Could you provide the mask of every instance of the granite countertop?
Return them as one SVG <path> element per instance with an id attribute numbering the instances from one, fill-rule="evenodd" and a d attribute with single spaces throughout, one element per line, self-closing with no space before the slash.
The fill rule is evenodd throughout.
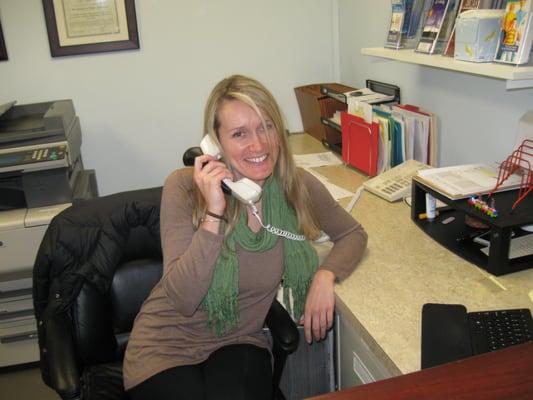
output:
<path id="1" fill-rule="evenodd" d="M 364 227 L 369 235 L 368 249 L 361 263 L 351 276 L 337 286 L 336 291 L 338 299 L 352 314 L 402 374 L 420 370 L 421 311 L 423 303 L 448 303 L 465 305 L 469 311 L 477 311 L 495 309 L 526 308 L 533 309 L 533 269 L 496 277 L 451 252 L 436 242 L 410 220 L 410 208 L 402 202 L 390 203 L 364 191 L 352 214 Z"/>

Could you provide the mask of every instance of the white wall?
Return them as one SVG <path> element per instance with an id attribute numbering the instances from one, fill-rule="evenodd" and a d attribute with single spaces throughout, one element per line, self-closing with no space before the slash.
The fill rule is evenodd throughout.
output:
<path id="1" fill-rule="evenodd" d="M 0 0 L 0 15 L 9 58 L 8 62 L 0 62 L 0 101 L 16 100 L 21 104 L 65 98 L 72 98 L 81 121 L 83 140 L 82 150 L 85 166 L 96 170 L 101 195 L 123 190 L 161 185 L 167 174 L 181 163 L 181 155 L 185 149 L 198 143 L 201 133 L 203 108 L 209 92 L 216 82 L 233 72 L 254 76 L 271 89 L 285 113 L 289 130 L 301 130 L 302 126 L 293 88 L 308 83 L 336 80 L 337 60 L 333 44 L 336 33 L 336 1 L 278 0 L 137 0 L 136 7 L 141 50 L 51 58 L 41 0 Z"/>
<path id="2" fill-rule="evenodd" d="M 519 118 L 528 110 L 533 109 L 533 89 L 513 90 L 507 91 L 503 80 L 487 78 L 456 72 L 390 61 L 382 61 L 360 54 L 361 48 L 383 46 L 388 28 L 390 16 L 390 0 L 355 1 L 351 0 L 339 0 L 339 20 L 340 76 L 343 83 L 357 87 L 364 87 L 366 78 L 396 84 L 401 88 L 402 102 L 417 104 L 437 113 L 439 118 L 440 144 L 440 164 L 444 166 L 464 163 L 501 161 L 512 151 Z"/>
<path id="3" fill-rule="evenodd" d="M 86 167 L 96 169 L 101 193 L 106 194 L 129 189 L 160 185 L 170 170 L 181 165 L 181 153 L 187 148 L 197 143 L 201 133 L 203 107 L 209 91 L 218 80 L 232 73 L 244 73 L 263 81 L 274 93 L 286 115 L 289 129 L 296 132 L 302 127 L 293 88 L 304 84 L 336 80 L 361 88 L 367 78 L 393 83 L 401 87 L 403 101 L 420 105 L 438 113 L 441 137 L 440 148 L 441 165 L 479 161 L 486 162 L 501 160 L 512 150 L 518 118 L 526 111 L 533 108 L 533 89 L 506 91 L 504 81 L 390 61 L 379 61 L 360 54 L 361 47 L 383 46 L 388 25 L 390 0 L 267 1 L 253 0 L 137 0 L 136 4 L 141 50 L 51 58 L 41 0 L 0 0 L 0 16 L 9 57 L 8 62 L 0 62 L 0 101 L 17 100 L 19 104 L 65 98 L 72 98 L 81 121 L 83 138 L 82 151 Z"/>

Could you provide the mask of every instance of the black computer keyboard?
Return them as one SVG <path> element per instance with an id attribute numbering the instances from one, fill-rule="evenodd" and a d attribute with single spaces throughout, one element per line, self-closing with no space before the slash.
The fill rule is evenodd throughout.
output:
<path id="1" fill-rule="evenodd" d="M 533 321 L 530 309 L 520 309 L 474 312 L 467 312 L 465 305 L 455 304 L 439 304 L 429 303 L 424 305 L 422 309 L 421 362 L 422 368 L 427 368 L 479 354 L 526 342 L 533 341 Z"/>
<path id="2" fill-rule="evenodd" d="M 472 354 L 479 354 L 492 351 L 533 340 L 533 320 L 529 309 L 516 309 L 512 310 L 507 310 L 476 312 L 468 312 L 468 318 L 472 349 Z"/>

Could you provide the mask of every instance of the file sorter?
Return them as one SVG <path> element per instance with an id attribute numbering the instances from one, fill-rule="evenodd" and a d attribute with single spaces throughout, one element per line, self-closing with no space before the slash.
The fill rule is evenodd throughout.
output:
<path id="1" fill-rule="evenodd" d="M 343 112 L 341 115 L 342 137 L 342 159 L 348 164 L 371 176 L 377 175 L 379 134 L 379 124 L 375 121 L 368 123 L 363 118 Z"/>

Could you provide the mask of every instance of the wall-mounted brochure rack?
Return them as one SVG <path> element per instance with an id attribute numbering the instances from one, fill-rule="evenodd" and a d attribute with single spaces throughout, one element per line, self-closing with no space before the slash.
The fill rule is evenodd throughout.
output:
<path id="1" fill-rule="evenodd" d="M 404 49 L 398 50 L 380 47 L 373 48 L 362 48 L 361 53 L 368 56 L 431 67 L 454 71 L 497 79 L 504 80 L 506 89 L 521 89 L 533 87 L 533 60 L 527 64 L 518 66 L 500 63 L 480 63 L 456 60 L 452 57 L 448 57 L 440 55 L 431 55 L 418 53 L 411 49 Z"/>

